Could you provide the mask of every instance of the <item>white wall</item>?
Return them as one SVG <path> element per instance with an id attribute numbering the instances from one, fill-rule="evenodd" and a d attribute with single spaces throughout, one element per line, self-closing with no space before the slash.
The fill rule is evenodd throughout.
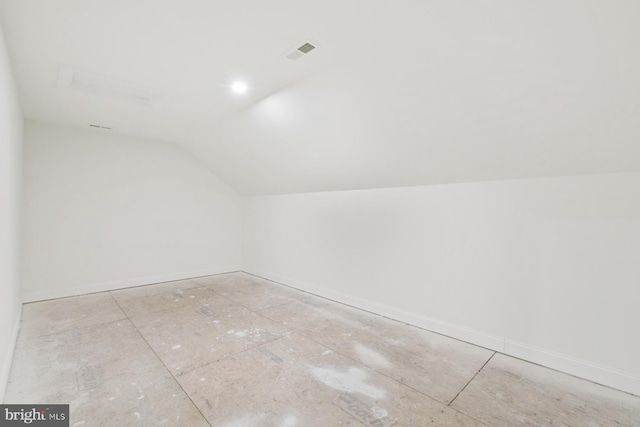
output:
<path id="1" fill-rule="evenodd" d="M 640 342 L 638 338 L 640 285 L 640 173 L 613 174 L 319 193 L 250 197 L 244 203 L 243 270 L 555 368 L 640 395 Z"/>
<path id="2" fill-rule="evenodd" d="M 238 195 L 187 153 L 173 144 L 121 136 L 106 131 L 56 126 L 26 121 L 25 135 L 24 226 L 22 261 L 22 290 L 24 300 L 29 301 L 235 270 L 240 267 L 241 201 Z"/>
<path id="3" fill-rule="evenodd" d="M 23 120 L 17 97 L 17 92 L 7 54 L 2 30 L 0 27 L 0 402 L 2 402 L 18 330 L 20 315 L 19 284 L 19 234 L 21 170 L 22 162 L 22 142 Z"/>

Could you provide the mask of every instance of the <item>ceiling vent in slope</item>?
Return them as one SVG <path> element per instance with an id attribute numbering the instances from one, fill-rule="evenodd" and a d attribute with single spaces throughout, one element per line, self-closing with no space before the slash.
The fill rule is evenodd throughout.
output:
<path id="1" fill-rule="evenodd" d="M 313 44 L 308 42 L 305 42 L 300 46 L 295 49 L 286 55 L 286 58 L 292 60 L 296 60 L 309 53 L 317 47 Z"/>
<path id="2" fill-rule="evenodd" d="M 150 89 L 128 83 L 112 78 L 64 66 L 60 66 L 57 85 L 61 88 L 69 89 L 77 92 L 112 101 L 145 107 L 151 107 L 157 104 L 165 98 L 164 94 Z"/>
<path id="3" fill-rule="evenodd" d="M 100 129 L 108 130 L 112 130 L 112 128 L 110 127 L 94 124 L 89 124 L 90 127 Z"/>

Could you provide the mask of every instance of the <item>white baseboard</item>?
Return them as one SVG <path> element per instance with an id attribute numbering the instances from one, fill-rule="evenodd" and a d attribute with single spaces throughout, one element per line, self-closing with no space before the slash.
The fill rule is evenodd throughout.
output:
<path id="1" fill-rule="evenodd" d="M 636 375 L 552 351 L 451 323 L 348 294 L 263 271 L 244 268 L 245 273 L 254 275 L 345 304 L 473 344 L 563 372 L 636 395 L 640 396 L 640 378 Z M 238 265 L 201 270 L 107 282 L 70 288 L 23 293 L 22 299 L 24 303 L 118 289 L 193 278 L 203 276 L 233 272 L 242 270 Z M 0 378 L 0 402 L 8 379 L 10 364 L 3 366 Z M 11 359 L 19 330 L 20 318 L 19 316 L 14 328 L 9 357 Z"/>
<path id="2" fill-rule="evenodd" d="M 505 354 L 538 364 L 578 377 L 590 380 L 590 381 L 623 391 L 640 396 L 640 377 L 633 374 L 566 355 L 546 349 L 507 339 L 505 343 Z"/>
<path id="3" fill-rule="evenodd" d="M 230 266 L 220 267 L 191 271 L 174 273 L 154 276 L 150 276 L 106 282 L 74 287 L 27 292 L 22 294 L 22 301 L 25 303 L 65 297 L 80 295 L 138 286 L 154 284 L 179 280 L 184 280 L 204 276 L 239 271 L 240 267 L 236 265 Z"/>
<path id="4" fill-rule="evenodd" d="M 503 352 L 504 348 L 504 339 L 500 337 L 453 324 L 369 300 L 340 292 L 260 271 L 250 270 L 245 272 L 329 299 L 377 314 L 429 330 L 440 334 L 449 336 L 490 349 Z"/>
<path id="5" fill-rule="evenodd" d="M 5 355 L 0 373 L 0 403 L 4 401 L 4 396 L 8 382 L 13 358 L 15 347 L 19 332 L 22 308 L 22 303 L 20 305 L 9 340 L 7 350 Z"/>
<path id="6" fill-rule="evenodd" d="M 469 328 L 425 316 L 333 290 L 262 271 L 244 267 L 244 272 L 276 282 L 326 298 L 387 317 L 444 335 L 544 366 L 632 394 L 640 396 L 640 377 L 632 374 L 548 350 Z"/>

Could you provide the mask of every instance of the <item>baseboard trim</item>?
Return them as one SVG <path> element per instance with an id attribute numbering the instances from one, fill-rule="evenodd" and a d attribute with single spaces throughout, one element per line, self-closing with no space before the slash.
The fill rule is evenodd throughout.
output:
<path id="1" fill-rule="evenodd" d="M 6 352 L 2 369 L 0 372 L 0 402 L 4 402 L 4 397 L 9 378 L 11 368 L 16 344 L 19 332 L 22 310 L 22 305 L 21 303 L 18 312 L 17 317 L 14 323 L 8 347 Z"/>
<path id="2" fill-rule="evenodd" d="M 469 328 L 394 307 L 363 298 L 286 277 L 255 269 L 242 269 L 238 265 L 192 271 L 107 282 L 71 288 L 23 293 L 22 299 L 25 303 L 112 290 L 194 278 L 204 276 L 241 271 L 297 289 L 428 330 L 515 357 L 629 393 L 640 396 L 640 377 L 633 374 L 573 357 L 546 349 Z M 9 363 L 3 366 L 0 378 L 0 402 L 4 395 L 16 341 L 18 336 L 22 307 L 15 323 L 8 358 Z"/>
<path id="3" fill-rule="evenodd" d="M 546 349 L 454 324 L 351 295 L 256 269 L 245 268 L 244 272 L 294 288 L 409 324 L 524 360 L 632 394 L 640 396 L 640 377 L 633 374 L 583 360 Z"/>
<path id="4" fill-rule="evenodd" d="M 243 270 L 244 272 L 276 282 L 326 298 L 386 317 L 426 329 L 486 348 L 497 351 L 504 352 L 504 338 L 454 324 L 387 305 L 333 290 L 262 271 L 253 270 L 249 271 Z"/>
<path id="5" fill-rule="evenodd" d="M 559 371 L 635 395 L 640 397 L 640 377 L 633 374 L 563 354 L 517 341 L 507 339 L 505 343 L 505 354 L 525 360 Z"/>
<path id="6" fill-rule="evenodd" d="M 173 281 L 190 279 L 198 277 L 226 273 L 242 270 L 237 264 L 231 266 L 217 267 L 205 269 L 151 276 L 97 283 L 88 285 L 67 288 L 28 292 L 22 293 L 22 302 L 26 303 L 46 300 L 87 294 L 106 291 Z"/>

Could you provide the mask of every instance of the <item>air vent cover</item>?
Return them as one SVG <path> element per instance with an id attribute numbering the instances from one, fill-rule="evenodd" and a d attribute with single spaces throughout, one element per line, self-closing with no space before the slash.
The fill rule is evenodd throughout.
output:
<path id="1" fill-rule="evenodd" d="M 287 54 L 285 58 L 292 60 L 296 60 L 312 51 L 313 50 L 317 48 L 314 44 L 307 42 L 305 42 L 294 50 Z"/>
<path id="2" fill-rule="evenodd" d="M 90 127 L 101 129 L 110 130 L 113 128 L 109 127 L 95 124 L 89 124 Z"/>
<path id="3" fill-rule="evenodd" d="M 311 50 L 315 49 L 315 46 L 309 43 L 306 43 L 304 44 L 298 48 L 299 51 L 305 54 L 309 53 Z"/>

